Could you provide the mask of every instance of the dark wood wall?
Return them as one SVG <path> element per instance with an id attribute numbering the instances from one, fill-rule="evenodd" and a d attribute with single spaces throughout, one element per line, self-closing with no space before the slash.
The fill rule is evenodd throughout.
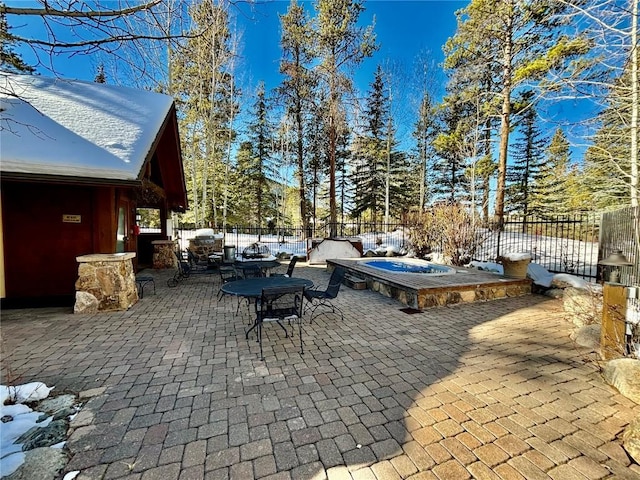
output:
<path id="1" fill-rule="evenodd" d="M 74 296 L 78 267 L 76 256 L 94 253 L 113 253 L 115 248 L 115 189 L 111 187 L 97 187 L 11 182 L 2 182 L 2 215 L 4 239 L 5 281 L 7 299 L 42 297 Z"/>

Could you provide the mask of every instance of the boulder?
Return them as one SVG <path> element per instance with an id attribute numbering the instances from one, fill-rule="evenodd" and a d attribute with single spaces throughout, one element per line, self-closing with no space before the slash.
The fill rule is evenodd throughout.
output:
<path id="1" fill-rule="evenodd" d="M 640 404 L 640 360 L 629 358 L 617 358 L 606 363 L 603 371 L 603 375 L 606 382 L 613 386 L 623 395 L 638 404 Z"/>
<path id="2" fill-rule="evenodd" d="M 76 399 L 75 395 L 67 394 L 55 397 L 46 399 L 41 401 L 37 406 L 37 410 L 44 413 L 53 414 L 62 409 L 73 407 L 76 403 Z"/>
<path id="3" fill-rule="evenodd" d="M 568 287 L 564 290 L 563 299 L 563 307 L 568 316 L 570 321 L 577 327 L 595 323 L 600 323 L 602 318 L 602 294 L 599 290 L 588 288 L 584 289 L 582 288 Z"/>
<path id="4" fill-rule="evenodd" d="M 76 301 L 74 307 L 74 313 L 79 314 L 93 314 L 98 312 L 99 303 L 97 298 L 92 294 L 88 292 L 84 291 L 76 291 Z"/>
<path id="5" fill-rule="evenodd" d="M 14 472 L 10 475 L 2 478 L 9 480 L 56 480 L 66 465 L 67 461 L 67 456 L 63 449 L 43 447 L 45 448 L 38 448 L 25 452 L 25 456 L 24 463 Z"/>
<path id="6" fill-rule="evenodd" d="M 549 288 L 551 289 L 544 291 L 544 295 L 549 297 L 552 298 L 559 299 L 563 298 L 564 294 L 564 290 L 559 288 Z"/>
<path id="7" fill-rule="evenodd" d="M 15 443 L 23 444 L 22 451 L 32 450 L 38 448 L 51 446 L 57 444 L 66 440 L 68 424 L 64 419 L 51 421 L 48 425 L 41 427 L 33 427 L 17 439 Z"/>
<path id="8" fill-rule="evenodd" d="M 592 324 L 590 325 L 586 325 L 573 331 L 570 337 L 578 346 L 587 348 L 595 352 L 599 352 L 600 348 L 601 324 Z"/>
<path id="9" fill-rule="evenodd" d="M 623 446 L 629 455 L 634 459 L 636 463 L 640 464 L 640 416 L 638 416 L 628 425 L 623 434 Z"/>

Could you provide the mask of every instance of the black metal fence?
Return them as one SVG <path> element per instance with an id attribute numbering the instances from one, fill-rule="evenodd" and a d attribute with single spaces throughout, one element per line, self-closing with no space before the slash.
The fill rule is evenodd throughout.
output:
<path id="1" fill-rule="evenodd" d="M 473 256 L 474 260 L 495 262 L 499 257 L 508 253 L 527 252 L 531 254 L 534 261 L 554 273 L 567 273 L 587 279 L 600 279 L 599 259 L 605 252 L 620 248 L 637 262 L 638 256 L 637 249 L 634 253 L 628 248 L 629 240 L 618 240 L 618 236 L 611 237 L 616 239 L 607 250 L 600 251 L 599 258 L 600 214 L 585 214 L 540 219 L 516 217 L 506 217 L 502 231 L 491 225 L 478 230 L 484 240 Z M 271 251 L 305 255 L 310 245 L 309 238 L 324 238 L 329 236 L 332 225 L 324 224 L 315 228 L 311 227 L 305 231 L 300 227 L 285 226 L 272 228 L 237 226 L 228 228 L 224 235 L 224 244 L 235 246 L 238 252 L 257 241 L 267 244 Z M 360 222 L 334 224 L 333 227 L 340 237 L 359 237 L 362 241 L 364 251 L 370 250 L 382 253 L 387 251 L 404 252 L 411 247 L 409 226 L 399 222 L 388 224 L 373 224 Z M 621 226 L 629 221 L 629 214 L 621 214 L 611 220 L 623 233 L 617 234 L 626 238 L 634 228 Z M 179 230 L 179 237 L 185 242 L 196 234 L 194 230 Z M 638 271 L 628 273 L 638 279 Z M 433 245 L 433 251 L 439 252 L 438 245 Z M 637 209 L 634 217 L 637 224 Z M 619 230 L 607 228 L 611 232 Z"/>
<path id="2" fill-rule="evenodd" d="M 315 227 L 310 227 L 305 231 L 300 227 L 285 226 L 272 228 L 251 226 L 229 226 L 224 234 L 224 244 L 234 246 L 238 252 L 255 242 L 265 243 L 273 253 L 282 252 L 305 255 L 312 239 L 329 237 L 331 227 L 327 224 Z M 336 228 L 339 237 L 357 237 L 361 239 L 364 251 L 373 250 L 378 252 L 391 249 L 396 252 L 403 252 L 409 241 L 408 229 L 398 222 L 390 224 L 348 223 L 339 224 Z M 183 248 L 186 248 L 189 239 L 195 237 L 195 230 L 178 229 L 178 236 L 184 243 Z"/>
<path id="3" fill-rule="evenodd" d="M 498 229 L 496 225 L 491 225 L 484 232 L 486 236 L 481 248 L 474 254 L 474 259 L 480 261 L 496 261 L 499 257 L 508 253 L 525 252 L 532 254 L 532 261 L 541 265 L 552 273 L 566 273 L 589 279 L 598 279 L 598 243 L 600 227 L 600 218 L 599 214 L 585 213 L 572 215 L 538 218 L 515 216 L 505 217 L 503 230 Z"/>
<path id="4" fill-rule="evenodd" d="M 607 212 L 602 215 L 602 222 L 600 232 L 600 239 L 599 258 L 604 259 L 615 251 L 621 251 L 632 264 L 631 266 L 605 267 L 609 271 L 602 272 L 605 277 L 615 268 L 619 269 L 620 283 L 629 286 L 640 285 L 640 207 L 627 207 L 611 212 Z"/>

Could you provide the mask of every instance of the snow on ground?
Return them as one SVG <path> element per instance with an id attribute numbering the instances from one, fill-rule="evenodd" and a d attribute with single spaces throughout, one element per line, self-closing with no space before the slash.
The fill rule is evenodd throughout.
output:
<path id="1" fill-rule="evenodd" d="M 25 455 L 22 449 L 22 444 L 15 443 L 18 438 L 33 427 L 45 427 L 50 423 L 52 416 L 41 422 L 36 421 L 42 416 L 41 412 L 34 411 L 24 403 L 46 399 L 53 387 L 48 387 L 42 382 L 33 382 L 19 386 L 8 386 L 0 385 L 0 416 L 2 420 L 2 427 L 0 431 L 0 460 L 2 464 L 2 475 L 7 476 L 14 472 L 24 461 Z M 15 404 L 4 405 L 8 401 Z"/>
<path id="2" fill-rule="evenodd" d="M 514 259 L 529 255 L 531 260 L 548 271 L 565 272 L 576 278 L 583 276 L 595 278 L 598 266 L 598 243 L 542 235 L 517 232 L 501 232 L 485 231 L 485 240 L 472 258 L 482 259 L 486 268 L 502 271 L 502 266 L 496 263 L 489 267 L 495 259 L 499 250 L 501 256 Z M 225 244 L 236 246 L 238 255 L 246 247 L 258 241 L 267 245 L 272 254 L 305 257 L 308 249 L 307 240 L 301 236 L 291 235 L 266 234 L 260 235 L 233 232 L 226 235 Z M 364 232 L 357 235 L 363 245 L 363 252 L 372 251 L 381 256 L 390 252 L 404 254 L 409 246 L 409 235 L 407 229 L 399 228 L 390 232 Z M 188 247 L 188 239 L 195 237 L 195 230 L 179 230 L 180 244 L 183 250 Z M 435 252 L 432 261 L 442 263 L 443 259 Z M 223 236 L 220 232 L 215 236 Z"/>

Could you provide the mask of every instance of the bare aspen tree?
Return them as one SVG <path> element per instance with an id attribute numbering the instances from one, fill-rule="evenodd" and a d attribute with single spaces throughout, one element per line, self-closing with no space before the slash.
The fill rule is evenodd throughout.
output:
<path id="1" fill-rule="evenodd" d="M 610 112 L 609 124 L 616 123 L 617 127 L 607 132 L 604 128 L 586 140 L 594 141 L 590 153 L 600 159 L 606 169 L 615 171 L 618 181 L 626 186 L 631 206 L 640 206 L 640 163 L 639 142 L 640 88 L 638 68 L 638 21 L 639 11 L 638 0 L 595 0 L 587 3 L 570 0 L 557 0 L 568 7 L 567 15 L 573 25 L 579 26 L 576 35 L 585 38 L 591 47 L 583 62 L 574 64 L 572 69 L 558 71 L 546 81 L 555 88 L 554 93 L 561 98 L 579 98 L 588 99 Z"/>

